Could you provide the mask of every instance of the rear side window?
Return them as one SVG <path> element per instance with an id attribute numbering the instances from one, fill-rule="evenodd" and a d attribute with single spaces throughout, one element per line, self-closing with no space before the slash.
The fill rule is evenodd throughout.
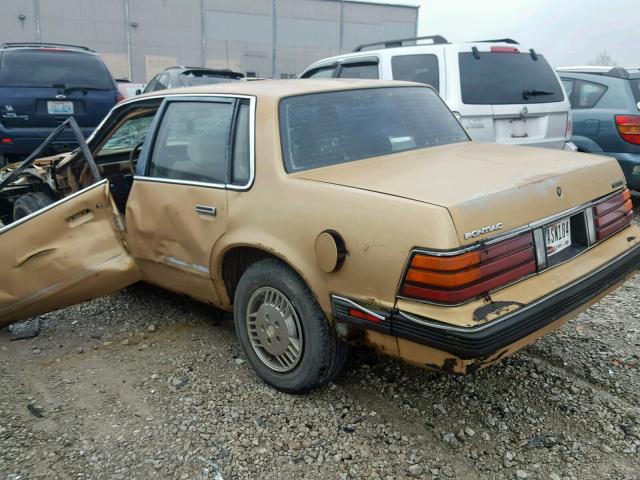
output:
<path id="1" fill-rule="evenodd" d="M 561 81 L 566 93 L 568 98 L 571 99 L 574 87 L 575 82 L 571 79 L 562 78 Z M 573 106 L 573 101 L 572 103 L 572 108 Z"/>
<path id="2" fill-rule="evenodd" d="M 557 78 L 543 55 L 537 54 L 535 60 L 530 53 L 479 52 L 479 58 L 474 57 L 473 52 L 464 52 L 459 54 L 459 59 L 461 90 L 463 103 L 487 105 L 540 103 L 559 102 L 564 100 L 564 96 Z"/>
<path id="3" fill-rule="evenodd" d="M 400 80 L 417 82 L 430 85 L 439 92 L 439 69 L 437 56 L 432 54 L 417 54 L 415 55 L 400 55 L 392 57 L 392 71 L 394 80 Z"/>
<path id="4" fill-rule="evenodd" d="M 640 109 L 640 78 L 636 79 L 632 79 L 630 80 L 631 88 L 633 92 L 636 102 L 638 102 L 638 109 Z"/>
<path id="5" fill-rule="evenodd" d="M 233 113 L 233 102 L 171 102 L 166 109 L 154 143 L 148 175 L 152 177 L 223 184 L 227 184 L 228 168 L 228 146 Z"/>
<path id="6" fill-rule="evenodd" d="M 316 68 L 310 71 L 305 73 L 301 78 L 332 78 L 334 75 L 337 67 L 335 64 L 330 66 L 325 66 Z"/>
<path id="7" fill-rule="evenodd" d="M 378 88 L 319 93 L 285 98 L 280 102 L 280 132 L 286 172 L 294 172 L 400 152 L 453 143 L 468 141 L 466 133 L 435 91 L 427 87 Z"/>
<path id="8" fill-rule="evenodd" d="M 572 108 L 590 108 L 594 107 L 607 90 L 607 86 L 597 83 L 584 81 L 580 81 L 577 86 L 577 90 L 574 97 L 573 96 Z"/>
<path id="9" fill-rule="evenodd" d="M 81 87 L 91 89 L 112 90 L 116 88 L 112 78 L 101 58 L 96 55 L 60 50 L 37 50 L 17 49 L 4 52 L 0 59 L 0 86 L 27 87 L 42 87 L 63 86 L 67 88 L 74 87 Z"/>
<path id="10" fill-rule="evenodd" d="M 338 75 L 339 78 L 362 79 L 379 79 L 378 68 L 378 63 L 365 62 L 367 63 L 355 63 L 343 64 Z"/>

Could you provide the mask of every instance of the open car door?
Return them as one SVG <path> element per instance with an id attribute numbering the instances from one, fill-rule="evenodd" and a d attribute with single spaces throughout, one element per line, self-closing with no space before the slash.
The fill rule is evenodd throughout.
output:
<path id="1" fill-rule="evenodd" d="M 109 192 L 109 182 L 105 179 L 0 229 L 0 328 L 14 322 L 110 293 L 137 281 L 140 277 L 134 261 L 126 251 L 124 222 Z"/>

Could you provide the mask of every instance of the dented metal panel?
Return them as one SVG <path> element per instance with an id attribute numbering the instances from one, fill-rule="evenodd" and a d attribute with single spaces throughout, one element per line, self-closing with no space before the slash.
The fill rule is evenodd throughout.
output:
<path id="1" fill-rule="evenodd" d="M 0 327 L 19 320 L 106 294 L 124 287 L 138 280 L 139 274 L 132 259 L 128 254 L 113 226 L 114 218 L 120 215 L 110 199 L 107 181 L 103 181 L 1 229 L 0 238 L 3 253 L 0 257 L 0 270 L 2 277 L 0 284 Z"/>
<path id="2" fill-rule="evenodd" d="M 129 234 L 128 243 L 134 258 L 138 261 L 145 280 L 177 292 L 184 293 L 207 303 L 218 303 L 219 299 L 213 286 L 210 269 L 211 253 L 216 242 L 225 232 L 227 224 L 227 191 L 223 188 L 165 182 L 158 180 L 149 180 L 139 177 L 134 182 L 127 206 L 126 219 Z M 200 212 L 197 206 L 215 207 L 215 215 Z"/>

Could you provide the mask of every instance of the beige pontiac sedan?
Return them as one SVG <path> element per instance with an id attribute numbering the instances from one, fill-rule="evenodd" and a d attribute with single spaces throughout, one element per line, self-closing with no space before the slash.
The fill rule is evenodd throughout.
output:
<path id="1" fill-rule="evenodd" d="M 280 390 L 300 393 L 329 382 L 343 367 L 349 344 L 360 342 L 416 365 L 454 373 L 470 373 L 512 353 L 565 322 L 633 274 L 640 261 L 640 230 L 631 224 L 631 203 L 618 162 L 599 156 L 473 142 L 435 92 L 429 87 L 397 82 L 327 80 L 253 81 L 191 88 L 138 97 L 118 104 L 83 147 L 71 153 L 10 166 L 0 173 L 0 268 L 0 326 L 105 294 L 142 280 L 234 313 L 238 337 L 254 370 L 267 382 Z"/>

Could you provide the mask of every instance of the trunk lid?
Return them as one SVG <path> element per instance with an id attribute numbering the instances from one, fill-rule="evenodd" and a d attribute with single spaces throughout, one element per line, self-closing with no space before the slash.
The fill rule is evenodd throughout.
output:
<path id="1" fill-rule="evenodd" d="M 468 142 L 418 150 L 299 172 L 293 175 L 302 179 L 329 183 L 401 197 L 447 208 L 455 224 L 460 244 L 470 244 L 492 234 L 464 240 L 465 233 L 501 223 L 504 232 L 564 211 L 614 191 L 612 184 L 625 179 L 616 161 L 607 157 L 537 148 Z"/>

